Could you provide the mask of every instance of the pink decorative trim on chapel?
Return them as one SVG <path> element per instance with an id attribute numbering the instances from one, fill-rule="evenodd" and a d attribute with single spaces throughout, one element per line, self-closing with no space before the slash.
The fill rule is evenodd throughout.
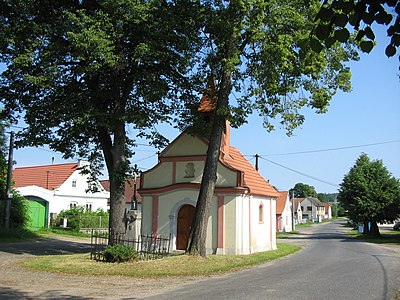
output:
<path id="1" fill-rule="evenodd" d="M 218 236 L 217 240 L 218 248 L 224 248 L 224 235 L 225 231 L 224 214 L 225 207 L 224 202 L 224 196 L 219 196 L 217 197 L 218 201 Z"/>
<path id="2" fill-rule="evenodd" d="M 152 233 L 153 235 L 157 235 L 158 233 L 158 219 L 159 197 L 157 196 L 153 196 L 152 203 Z"/>
<path id="3" fill-rule="evenodd" d="M 173 163 L 172 168 L 172 184 L 175 184 L 176 182 L 176 161 L 171 162 Z"/>

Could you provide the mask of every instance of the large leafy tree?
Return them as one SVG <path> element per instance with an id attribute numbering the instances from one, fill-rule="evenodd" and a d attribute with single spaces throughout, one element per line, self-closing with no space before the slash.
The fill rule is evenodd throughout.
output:
<path id="1" fill-rule="evenodd" d="M 397 49 L 400 45 L 400 1 L 398 0 L 335 0 L 325 0 L 321 9 L 316 18 L 317 24 L 314 32 L 317 39 L 313 39 L 312 44 L 313 48 L 317 51 L 321 51 L 323 46 L 330 47 L 337 41 L 345 42 L 352 36 L 350 31 L 354 31 L 356 40 L 360 43 L 361 50 L 368 53 L 372 50 L 375 44 L 375 34 L 372 26 L 376 24 L 386 26 L 389 39 L 384 53 L 389 57 L 396 55 Z"/>
<path id="2" fill-rule="evenodd" d="M 78 157 L 88 158 L 92 163 L 92 170 L 98 170 L 104 160 L 110 179 L 110 227 L 114 233 L 124 233 L 124 183 L 129 173 L 129 159 L 133 154 L 134 140 L 129 139 L 127 129 L 128 124 L 141 135 L 151 137 L 153 144 L 163 139 L 151 129 L 158 121 L 169 121 L 170 116 L 178 107 L 180 97 L 191 98 L 191 91 L 187 92 L 192 53 L 196 51 L 195 46 L 198 35 L 194 27 L 197 12 L 192 1 L 179 1 L 179 7 L 171 1 L 152 0 L 48 1 L 7 0 L 0 3 L 0 62 L 7 66 L 0 79 L 0 101 L 4 104 L 5 118 L 23 117 L 28 127 L 17 134 L 17 146 L 35 146 L 47 144 L 50 148 L 63 153 L 65 158 Z"/>
<path id="3" fill-rule="evenodd" d="M 361 154 L 355 164 L 344 178 L 339 190 L 338 199 L 343 207 L 348 211 L 349 218 L 355 222 L 364 224 L 365 233 L 377 236 L 380 235 L 377 223 L 391 221 L 393 221 L 400 216 L 400 181 L 394 177 L 390 173 L 380 160 L 371 161 L 366 154 Z"/>
<path id="4" fill-rule="evenodd" d="M 304 106 L 312 108 L 318 113 L 326 112 L 330 100 L 338 89 L 350 91 L 350 70 L 344 66 L 342 62 L 357 58 L 350 45 L 342 47 L 336 43 L 331 48 L 317 53 L 310 50 L 309 37 L 314 25 L 314 19 L 321 6 L 320 1 L 279 1 L 275 0 L 269 1 L 256 0 L 248 1 L 233 0 L 231 1 L 201 1 L 203 7 L 204 23 L 203 36 L 204 40 L 203 55 L 199 69 L 209 73 L 215 81 L 215 107 L 206 161 L 188 248 L 189 253 L 206 256 L 205 243 L 210 206 L 215 186 L 217 164 L 220 153 L 221 138 L 227 118 L 235 127 L 246 121 L 247 116 L 256 110 L 264 119 L 264 126 L 271 131 L 277 125 L 286 129 L 289 134 L 305 120 L 300 110 Z"/>
<path id="5" fill-rule="evenodd" d="M 314 197 L 318 197 L 318 195 L 316 191 L 314 186 L 312 186 L 302 183 L 296 183 L 292 190 L 291 188 L 290 191 L 290 195 L 295 195 L 293 196 L 297 198 Z"/>

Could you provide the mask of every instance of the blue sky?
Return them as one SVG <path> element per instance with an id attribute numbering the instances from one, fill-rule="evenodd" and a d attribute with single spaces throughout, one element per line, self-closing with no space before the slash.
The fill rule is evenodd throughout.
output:
<path id="1" fill-rule="evenodd" d="M 377 34 L 379 43 L 370 54 L 360 54 L 360 61 L 348 63 L 352 71 L 352 91 L 348 93 L 337 93 L 333 98 L 327 114 L 318 115 L 309 110 L 305 110 L 306 120 L 302 127 L 295 130 L 294 136 L 287 137 L 284 130 L 279 129 L 269 134 L 262 126 L 262 120 L 256 116 L 251 117 L 248 123 L 240 128 L 231 130 L 231 145 L 237 148 L 254 164 L 254 154 L 262 155 L 259 161 L 259 170 L 262 176 L 280 190 L 288 190 L 299 182 L 308 184 L 315 187 L 318 193 L 331 193 L 336 192 L 345 175 L 354 164 L 359 155 L 364 152 L 372 159 L 380 159 L 396 179 L 400 177 L 400 76 L 398 55 L 394 58 L 387 58 L 384 53 L 386 40 L 380 41 L 378 37 L 384 35 L 383 29 L 378 29 Z M 14 159 L 17 163 L 16 167 L 50 164 L 53 156 L 56 163 L 63 163 L 62 155 L 45 149 L 26 148 L 14 150 Z M 156 150 L 150 147 L 140 145 L 132 162 L 137 164 L 143 170 L 153 167 L 157 162 Z M 165 126 L 161 126 L 157 129 L 172 141 L 180 132 Z M 299 154 L 286 154 L 295 152 L 310 152 Z M 339 148 L 346 149 L 326 151 Z M 142 144 L 146 141 L 138 141 Z"/>

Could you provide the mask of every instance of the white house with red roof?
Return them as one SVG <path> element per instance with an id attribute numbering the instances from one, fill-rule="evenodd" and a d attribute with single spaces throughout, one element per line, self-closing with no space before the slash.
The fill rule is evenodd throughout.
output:
<path id="1" fill-rule="evenodd" d="M 276 225 L 278 233 L 279 232 L 288 232 L 292 231 L 292 216 L 291 203 L 289 197 L 289 192 L 287 191 L 280 191 L 279 193 L 279 197 L 277 198 L 276 211 L 276 219 L 277 225 Z"/>
<path id="2" fill-rule="evenodd" d="M 213 198 L 211 204 L 211 215 L 208 221 L 206 244 L 207 253 L 228 254 L 245 254 L 276 249 L 276 200 L 279 194 L 255 169 L 236 148 L 230 146 L 230 139 L 229 124 L 223 138 L 217 170 L 217 180 Z M 208 140 L 183 132 L 168 147 L 159 154 L 159 163 L 151 169 L 142 173 L 140 183 L 142 219 L 142 234 L 150 234 L 172 236 L 171 250 L 185 250 L 187 246 L 190 228 L 194 214 L 204 167 L 208 145 Z"/>
<path id="3" fill-rule="evenodd" d="M 89 183 L 88 179 L 88 175 L 81 174 L 81 169 L 87 162 L 81 161 L 77 163 L 54 164 L 50 165 L 26 167 L 15 168 L 13 174 L 14 188 L 28 200 L 31 220 L 30 228 L 35 228 L 48 227 L 52 214 L 57 214 L 62 210 L 66 210 L 76 206 L 84 206 L 86 209 L 94 211 L 101 209 L 107 212 L 107 201 L 109 197 L 109 193 L 97 182 Z M 97 186 L 98 192 L 87 192 L 89 184 Z"/>

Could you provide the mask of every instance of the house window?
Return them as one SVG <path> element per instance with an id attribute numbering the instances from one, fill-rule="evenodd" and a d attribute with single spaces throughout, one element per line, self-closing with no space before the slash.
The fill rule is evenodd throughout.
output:
<path id="1" fill-rule="evenodd" d="M 75 188 L 77 183 L 76 179 L 75 181 L 74 179 L 72 182 L 72 187 Z"/>
<path id="2" fill-rule="evenodd" d="M 74 201 L 72 202 L 70 202 L 70 209 L 75 209 L 77 207 L 78 203 Z"/>
<path id="3" fill-rule="evenodd" d="M 307 210 L 310 211 L 312 211 L 312 206 L 307 206 Z"/>
<path id="4" fill-rule="evenodd" d="M 259 208 L 259 223 L 264 223 L 264 210 L 263 203 L 260 203 Z"/>
<path id="5" fill-rule="evenodd" d="M 91 212 L 92 210 L 92 203 L 86 203 L 86 210 L 87 212 Z"/>

